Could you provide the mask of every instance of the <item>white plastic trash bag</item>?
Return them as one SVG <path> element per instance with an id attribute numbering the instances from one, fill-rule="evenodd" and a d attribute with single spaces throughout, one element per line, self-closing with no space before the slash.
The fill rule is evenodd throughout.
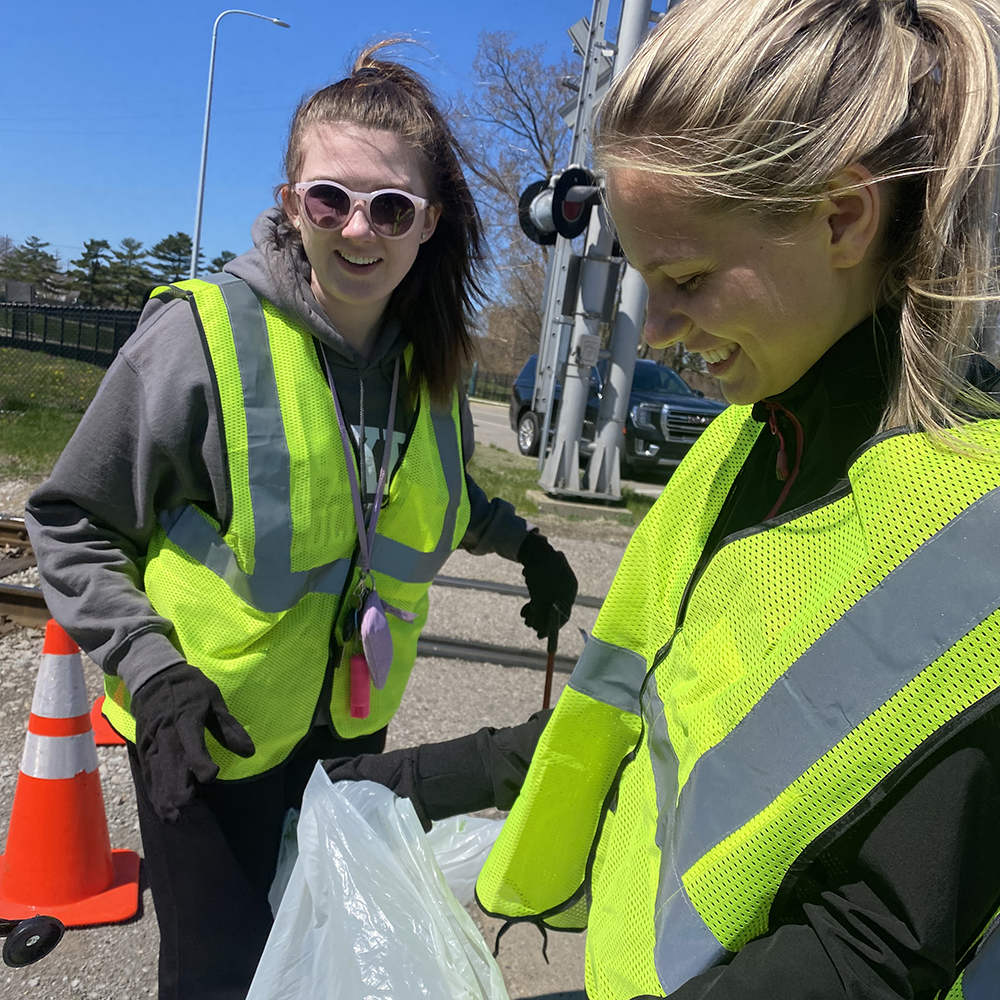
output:
<path id="1" fill-rule="evenodd" d="M 319 763 L 307 784 L 297 831 L 298 855 L 246 1000 L 508 1000 L 499 969 L 474 923 L 446 884 L 410 802 L 369 781 L 331 783 Z"/>
<path id="2" fill-rule="evenodd" d="M 503 825 L 503 820 L 461 815 L 433 822 L 431 831 L 426 835 L 432 851 L 449 887 L 463 906 L 468 906 L 474 901 L 475 884 L 491 849 Z M 288 809 L 284 819 L 276 871 L 268 897 L 272 913 L 276 916 L 298 854 L 296 837 L 299 809 Z"/>
<path id="3" fill-rule="evenodd" d="M 431 830 L 426 836 L 438 864 L 450 888 L 462 905 L 467 906 L 474 901 L 475 884 L 503 824 L 503 820 L 461 815 L 433 823 Z"/>

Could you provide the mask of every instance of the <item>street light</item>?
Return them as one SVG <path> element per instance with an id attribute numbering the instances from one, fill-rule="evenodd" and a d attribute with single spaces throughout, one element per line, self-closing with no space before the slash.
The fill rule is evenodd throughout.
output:
<path id="1" fill-rule="evenodd" d="M 195 278 L 200 247 L 200 235 L 207 161 L 207 155 L 213 84 L 215 55 L 219 23 L 227 14 L 241 14 L 268 21 L 283 28 L 291 27 L 287 22 L 249 11 L 233 9 L 224 11 L 218 16 L 214 24 L 209 69 L 207 93 L 196 212 L 190 268 L 190 278 Z"/>

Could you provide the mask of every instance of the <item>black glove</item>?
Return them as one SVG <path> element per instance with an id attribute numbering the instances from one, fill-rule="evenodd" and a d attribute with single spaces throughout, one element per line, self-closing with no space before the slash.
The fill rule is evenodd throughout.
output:
<path id="1" fill-rule="evenodd" d="M 322 764 L 331 780 L 371 780 L 383 785 L 399 796 L 409 798 L 425 831 L 430 831 L 431 821 L 493 807 L 510 811 L 521 789 L 539 738 L 552 712 L 532 714 L 529 721 L 513 728 L 495 729 L 486 727 L 473 734 L 446 741 L 375 754 L 329 759 Z"/>
<path id="2" fill-rule="evenodd" d="M 522 571 L 530 597 L 530 602 L 522 607 L 520 613 L 527 627 L 535 630 L 539 640 L 549 635 L 551 621 L 555 618 L 559 629 L 569 620 L 578 587 L 577 580 L 564 554 L 554 549 L 542 534 L 534 531 L 525 537 L 518 550 L 517 559 L 523 566 Z"/>
<path id="3" fill-rule="evenodd" d="M 410 799 L 425 832 L 430 832 L 431 820 L 428 816 L 420 795 L 417 771 L 417 762 L 419 747 L 408 747 L 380 754 L 365 754 L 354 757 L 342 757 L 325 760 L 321 764 L 332 782 L 344 780 L 369 780 L 384 785 L 398 796 Z"/>
<path id="4" fill-rule="evenodd" d="M 156 674 L 140 686 L 132 698 L 131 706 L 136 722 L 136 747 L 147 794 L 156 813 L 164 820 L 172 822 L 178 818 L 180 809 L 192 800 L 196 785 L 210 782 L 217 776 L 219 768 L 207 751 L 204 732 L 206 727 L 223 747 L 242 757 L 250 757 L 256 751 L 251 737 L 228 710 L 218 686 L 198 669 L 188 664 L 176 664 Z"/>

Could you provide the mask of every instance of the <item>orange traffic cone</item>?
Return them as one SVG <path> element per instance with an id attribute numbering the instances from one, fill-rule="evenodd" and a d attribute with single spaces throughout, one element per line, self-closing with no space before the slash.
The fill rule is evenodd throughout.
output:
<path id="1" fill-rule="evenodd" d="M 111 725 L 102 713 L 102 709 L 105 696 L 101 695 L 95 700 L 90 713 L 91 723 L 94 733 L 95 742 L 97 746 L 124 746 L 126 741 Z"/>
<path id="2" fill-rule="evenodd" d="M 14 797 L 5 853 L 0 859 L 0 913 L 7 919 L 18 919 L 40 913 L 57 917 L 68 926 L 121 922 L 136 914 L 138 907 L 139 856 L 130 850 L 111 850 L 87 695 L 78 647 L 53 619 L 47 626 L 40 669 L 36 683 L 21 769 Z"/>

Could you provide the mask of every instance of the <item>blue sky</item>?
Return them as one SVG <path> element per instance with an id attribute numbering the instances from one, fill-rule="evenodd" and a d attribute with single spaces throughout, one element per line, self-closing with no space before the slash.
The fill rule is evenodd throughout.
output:
<path id="1" fill-rule="evenodd" d="M 32 234 L 48 242 L 64 263 L 78 255 L 85 239 L 104 238 L 114 246 L 124 237 L 134 237 L 148 246 L 172 232 L 193 230 L 212 24 L 226 4 L 201 0 L 67 2 L 9 0 L 4 6 L 4 43 L 0 69 L 0 233 L 19 243 Z M 289 119 L 302 95 L 344 75 L 350 56 L 371 37 L 405 32 L 427 45 L 412 62 L 445 98 L 472 87 L 472 63 L 480 31 L 514 30 L 519 45 L 545 44 L 552 60 L 571 50 L 566 28 L 592 10 L 590 0 L 366 0 L 251 0 L 248 9 L 289 22 L 290 30 L 239 14 L 224 17 L 219 31 L 201 246 L 209 259 L 224 249 L 240 252 L 249 246 L 249 227 L 256 214 L 270 203 L 277 183 Z"/>

